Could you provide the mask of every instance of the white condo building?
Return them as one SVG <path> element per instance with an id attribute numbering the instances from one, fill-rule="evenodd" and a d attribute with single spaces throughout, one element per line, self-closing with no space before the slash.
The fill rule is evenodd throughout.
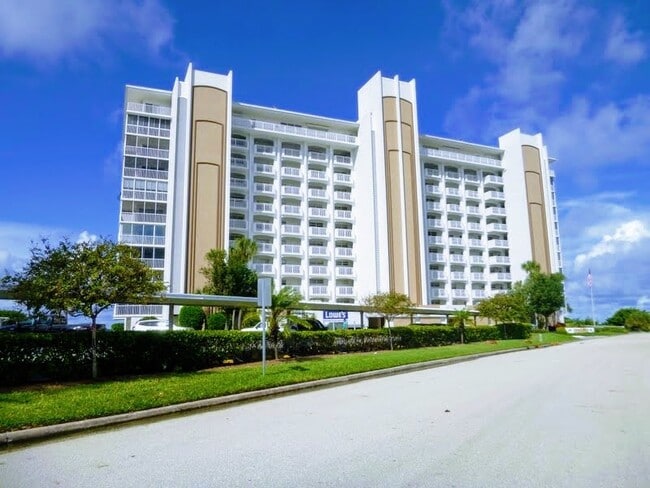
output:
<path id="1" fill-rule="evenodd" d="M 358 92 L 358 121 L 347 121 L 234 102 L 232 73 L 224 75 L 200 71 L 190 65 L 184 80 L 176 79 L 171 91 L 127 85 L 125 100 L 124 157 L 118 240 L 140 249 L 142 259 L 161 272 L 172 293 L 193 293 L 205 284 L 200 272 L 206 253 L 213 248 L 227 248 L 240 235 L 256 240 L 259 252 L 252 262 L 259 276 L 273 278 L 276 287 L 294 285 L 308 302 L 358 304 L 367 295 L 391 290 L 407 294 L 414 303 L 448 310 L 469 307 L 525 278 L 521 264 L 534 259 L 546 273 L 562 270 L 553 170 L 541 134 L 527 135 L 515 130 L 500 137 L 496 147 L 420 134 L 415 81 L 406 82 L 376 74 Z M 162 306 L 117 305 L 116 317 L 162 315 Z"/>

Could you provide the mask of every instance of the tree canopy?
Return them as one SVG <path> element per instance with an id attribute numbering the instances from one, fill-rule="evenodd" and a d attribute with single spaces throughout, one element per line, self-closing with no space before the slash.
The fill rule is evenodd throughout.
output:
<path id="1" fill-rule="evenodd" d="M 542 316 L 547 326 L 551 316 L 565 305 L 564 284 L 564 276 L 560 273 L 542 273 L 538 263 L 532 261 L 528 261 L 521 266 L 528 274 L 527 279 L 522 283 L 521 291 L 526 298 L 526 302 L 534 314 Z"/>
<path id="2" fill-rule="evenodd" d="M 618 310 L 610 317 L 605 321 L 609 325 L 620 326 L 624 326 L 628 317 L 635 312 L 639 311 L 639 309 L 631 307 L 625 307 L 627 308 L 622 308 Z"/>
<path id="3" fill-rule="evenodd" d="M 363 300 L 364 305 L 372 312 L 379 314 L 387 321 L 391 351 L 393 349 L 392 336 L 390 328 L 394 319 L 399 316 L 410 314 L 414 305 L 410 300 L 407 295 L 393 291 L 374 294 L 367 297 Z"/>
<path id="4" fill-rule="evenodd" d="M 290 286 L 285 286 L 271 295 L 270 314 L 268 318 L 269 334 L 274 344 L 275 359 L 278 359 L 278 347 L 277 347 L 279 336 L 280 326 L 282 322 L 286 322 L 290 319 L 294 318 L 292 314 L 294 309 L 299 309 L 303 297 L 296 289 Z M 290 329 L 287 323 L 285 330 L 286 333 L 290 333 Z"/>

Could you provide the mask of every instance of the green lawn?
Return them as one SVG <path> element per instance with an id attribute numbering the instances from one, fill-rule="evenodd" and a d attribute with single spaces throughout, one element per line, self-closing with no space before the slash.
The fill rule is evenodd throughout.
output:
<path id="1" fill-rule="evenodd" d="M 551 333 L 539 334 L 534 333 L 530 340 L 509 340 L 406 350 L 302 358 L 270 362 L 267 367 L 266 376 L 261 376 L 261 363 L 219 368 L 195 373 L 169 374 L 96 382 L 36 385 L 0 392 L 0 433 L 32 427 L 49 425 L 134 411 L 238 393 L 392 367 L 402 365 L 473 354 L 572 341 L 571 336 Z"/>

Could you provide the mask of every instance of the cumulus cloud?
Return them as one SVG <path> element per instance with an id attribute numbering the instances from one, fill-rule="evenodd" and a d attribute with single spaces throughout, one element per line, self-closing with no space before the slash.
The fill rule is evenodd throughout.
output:
<path id="1" fill-rule="evenodd" d="M 79 235 L 76 241 L 78 244 L 81 243 L 90 243 L 95 242 L 98 240 L 98 236 L 89 232 L 85 230 L 84 229 Z"/>
<path id="2" fill-rule="evenodd" d="M 575 259 L 576 267 L 580 268 L 584 266 L 592 259 L 607 255 L 612 255 L 620 253 L 627 252 L 632 249 L 643 240 L 650 237 L 650 232 L 645 224 L 639 220 L 635 220 L 623 223 L 616 228 L 612 234 L 607 234 L 586 253 L 578 254 Z"/>
<path id="3" fill-rule="evenodd" d="M 114 0 L 109 2 L 102 0 L 4 0 L 0 5 L 0 56 L 56 61 L 64 57 L 99 52 L 109 47 L 118 47 L 122 49 L 136 49 L 149 54 L 159 54 L 162 49 L 169 45 L 173 37 L 173 19 L 168 10 L 157 0 Z"/>
<path id="4" fill-rule="evenodd" d="M 633 64 L 642 60 L 646 57 L 647 47 L 640 32 L 630 32 L 626 29 L 625 19 L 619 15 L 614 18 L 605 50 L 604 57 L 609 60 L 621 64 Z"/>

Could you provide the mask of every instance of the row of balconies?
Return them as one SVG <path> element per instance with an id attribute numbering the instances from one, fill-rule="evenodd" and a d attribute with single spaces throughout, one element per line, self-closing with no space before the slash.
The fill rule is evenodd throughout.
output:
<path id="1" fill-rule="evenodd" d="M 453 172 L 451 171 L 441 171 L 437 168 L 424 167 L 424 174 L 425 178 L 439 178 L 443 175 L 446 180 L 462 181 L 479 184 L 481 181 L 480 175 L 464 173 L 461 177 L 460 171 Z M 502 185 L 504 182 L 504 177 L 490 174 L 483 176 L 482 180 L 484 184 L 495 184 Z"/>
<path id="2" fill-rule="evenodd" d="M 163 180 L 168 180 L 168 171 L 139 168 L 124 167 L 124 177 L 132 177 Z"/>
<path id="3" fill-rule="evenodd" d="M 303 266 L 299 264 L 285 264 L 280 267 L 282 275 L 303 276 Z M 329 267 L 321 265 L 311 265 L 307 267 L 309 276 L 314 276 L 327 277 L 331 276 Z M 354 278 L 355 275 L 354 268 L 350 266 L 334 266 L 334 275 L 338 278 Z M 275 266 L 271 263 L 254 263 L 253 268 L 259 273 L 270 274 L 274 274 L 275 270 Z"/>
<path id="4" fill-rule="evenodd" d="M 302 179 L 305 177 L 302 169 L 289 166 L 283 166 L 280 170 L 280 174 L 283 178 Z M 231 159 L 231 171 L 240 172 L 248 172 L 248 162 L 245 158 L 233 156 Z M 330 178 L 328 172 L 310 169 L 306 173 L 308 180 L 323 182 L 329 182 Z M 276 174 L 273 164 L 255 163 L 253 167 L 253 174 L 274 175 Z M 341 173 L 335 172 L 332 176 L 333 183 L 352 184 L 352 176 L 347 173 Z"/>
<path id="5" fill-rule="evenodd" d="M 156 236 L 134 235 L 125 234 L 120 237 L 120 242 L 127 244 L 144 245 L 161 246 L 165 245 L 165 236 Z"/>
<path id="6" fill-rule="evenodd" d="M 481 255 L 472 255 L 466 256 L 462 254 L 451 254 L 447 255 L 443 253 L 428 253 L 429 262 L 434 263 L 455 263 L 466 264 L 464 263 L 474 264 L 505 265 L 510 264 L 510 257 L 501 255 L 497 256 L 489 256 L 487 260 Z"/>
<path id="7" fill-rule="evenodd" d="M 253 222 L 252 229 L 253 233 L 260 234 L 271 234 L 275 235 L 275 226 L 271 223 Z M 351 229 L 334 228 L 334 238 L 338 240 L 345 240 L 352 241 L 356 239 Z M 308 226 L 308 237 L 328 238 L 331 232 L 326 228 L 322 227 Z M 281 231 L 283 235 L 303 235 L 302 229 L 300 225 L 295 225 L 285 224 L 281 226 Z M 231 219 L 230 223 L 231 229 L 242 230 L 247 230 L 248 226 L 245 220 Z"/>
<path id="8" fill-rule="evenodd" d="M 299 160 L 303 160 L 303 154 L 305 154 L 308 161 L 327 163 L 331 160 L 329 152 L 325 150 L 321 151 L 307 151 L 303 153 L 303 149 L 299 149 L 283 147 L 277 148 L 273 145 L 256 143 L 252 145 L 252 151 L 254 155 L 269 157 L 274 157 L 279 154 L 283 158 Z M 352 159 L 350 155 L 332 154 L 331 161 L 336 165 L 347 167 L 352 167 Z M 247 139 L 231 138 L 231 148 L 236 151 L 249 149 L 249 143 Z"/>
<path id="9" fill-rule="evenodd" d="M 167 201 L 167 192 L 150 191 L 138 190 L 123 190 L 121 196 L 122 200 L 131 200 L 154 201 Z"/>
<path id="10" fill-rule="evenodd" d="M 461 237 L 451 237 L 445 238 L 441 236 L 427 236 L 427 245 L 437 245 L 453 247 L 463 247 L 483 248 L 486 246 L 486 242 L 482 239 L 471 238 L 466 240 Z M 500 248 L 508 248 L 509 244 L 507 240 L 503 239 L 491 239 L 487 241 L 487 249 Z"/>
<path id="11" fill-rule="evenodd" d="M 169 117 L 171 116 L 171 108 L 166 106 L 156 105 L 158 104 L 149 103 L 127 102 L 127 112 L 132 112 L 150 114 L 159 115 Z"/>
<path id="12" fill-rule="evenodd" d="M 139 135 L 143 135 L 155 137 L 168 138 L 170 137 L 170 129 L 153 127 L 131 124 L 127 124 L 126 129 L 127 134 Z"/>
<path id="13" fill-rule="evenodd" d="M 488 190 L 481 193 L 474 190 L 466 190 L 463 192 L 458 188 L 452 187 L 444 188 L 444 194 L 448 196 L 456 197 L 460 198 L 464 196 L 469 199 L 484 200 L 496 200 L 498 201 L 505 200 L 505 193 L 501 191 Z M 431 185 L 427 184 L 424 191 L 428 194 L 439 195 L 443 195 L 443 189 L 438 185 Z"/>
<path id="14" fill-rule="evenodd" d="M 165 223 L 167 218 L 166 214 L 153 213 L 137 212 L 122 212 L 120 215 L 121 222 L 138 223 Z"/>
<path id="15" fill-rule="evenodd" d="M 307 188 L 307 198 L 329 201 L 331 196 L 335 201 L 348 203 L 353 201 L 351 191 L 342 191 L 338 190 L 334 191 L 316 188 Z M 260 195 L 276 195 L 275 185 L 271 183 L 266 183 L 256 182 L 252 184 L 252 193 Z M 295 185 L 280 185 L 280 195 L 299 198 L 303 198 L 303 191 L 301 186 Z M 248 180 L 240 178 L 230 178 L 230 186 L 239 191 L 247 191 L 249 187 Z"/>
<path id="16" fill-rule="evenodd" d="M 511 281 L 511 273 L 496 272 L 494 273 L 484 273 L 474 272 L 470 273 L 460 272 L 452 272 L 448 274 L 442 271 L 431 270 L 428 277 L 432 280 L 436 280 L 445 281 L 449 279 L 452 281 L 459 281 L 463 282 L 470 281 L 487 282 L 488 280 L 493 282 L 498 281 Z"/>
<path id="17" fill-rule="evenodd" d="M 502 165 L 501 160 L 492 157 L 467 154 L 455 151 L 447 150 L 442 150 L 426 147 L 422 147 L 420 150 L 420 156 L 427 158 L 432 158 L 446 161 L 450 161 L 464 163 L 468 163 L 498 167 Z"/>
<path id="18" fill-rule="evenodd" d="M 300 127 L 272 122 L 263 121 L 232 116 L 232 122 L 233 126 L 261 131 L 265 131 L 283 134 L 288 134 L 346 144 L 356 144 L 357 140 L 356 136 L 336 132 L 326 131 L 304 127 Z"/>
<path id="19" fill-rule="evenodd" d="M 311 245 L 306 247 L 309 257 L 320 257 L 328 259 L 330 255 L 330 250 L 328 246 Z M 283 244 L 281 247 L 282 255 L 302 256 L 304 252 L 302 246 L 295 244 Z M 348 259 L 354 256 L 353 248 L 337 246 L 334 249 L 334 254 L 335 258 L 343 258 Z M 275 249 L 272 244 L 266 243 L 266 245 L 258 245 L 258 254 L 275 254 Z M 298 233 L 289 233 L 286 235 L 301 235 Z"/>
<path id="20" fill-rule="evenodd" d="M 258 214 L 275 215 L 277 207 L 275 203 L 253 202 L 253 211 Z M 327 208 L 315 207 L 307 207 L 307 215 L 311 218 L 325 220 L 329 219 L 330 214 Z M 298 217 L 302 217 L 303 213 L 303 207 L 296 205 L 283 205 L 280 207 L 282 215 L 288 215 Z M 230 201 L 231 210 L 239 210 L 243 211 L 248 209 L 249 204 L 247 199 L 233 198 Z M 352 212 L 349 210 L 340 210 L 336 209 L 333 216 L 338 220 L 352 221 Z"/>
<path id="21" fill-rule="evenodd" d="M 129 155 L 162 159 L 169 159 L 169 149 L 160 149 L 138 146 L 125 145 L 124 150 L 124 154 Z"/>
<path id="22" fill-rule="evenodd" d="M 481 289 L 475 289 L 469 290 L 453 288 L 448 291 L 447 290 L 434 288 L 430 290 L 429 294 L 431 298 L 441 298 L 445 299 L 450 297 L 454 299 L 466 299 L 470 297 L 474 299 L 482 299 L 491 295 L 487 290 Z"/>

